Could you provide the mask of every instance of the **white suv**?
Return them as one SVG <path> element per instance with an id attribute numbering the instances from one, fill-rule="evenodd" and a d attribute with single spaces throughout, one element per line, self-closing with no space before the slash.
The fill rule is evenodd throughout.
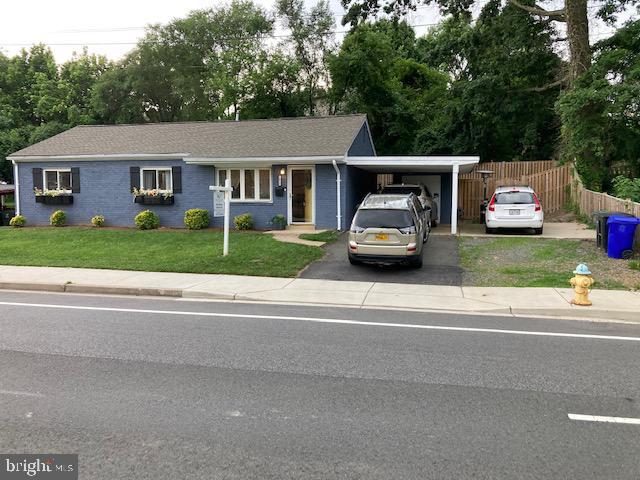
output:
<path id="1" fill-rule="evenodd" d="M 486 233 L 493 233 L 499 228 L 533 229 L 536 234 L 542 234 L 543 228 L 544 214 L 541 205 L 537 196 L 533 189 L 527 186 L 504 186 L 496 189 L 487 206 L 486 213 Z"/>

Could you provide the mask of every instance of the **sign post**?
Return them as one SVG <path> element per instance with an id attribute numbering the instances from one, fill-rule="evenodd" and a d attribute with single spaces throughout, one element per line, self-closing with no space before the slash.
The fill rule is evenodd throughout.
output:
<path id="1" fill-rule="evenodd" d="M 224 216 L 224 232 L 223 255 L 224 256 L 228 255 L 229 247 L 229 228 L 230 206 L 230 201 L 231 193 L 233 190 L 230 179 L 225 179 L 225 186 L 210 186 L 209 189 L 213 191 L 214 199 L 213 197 L 214 209 L 214 217 L 219 217 Z"/>

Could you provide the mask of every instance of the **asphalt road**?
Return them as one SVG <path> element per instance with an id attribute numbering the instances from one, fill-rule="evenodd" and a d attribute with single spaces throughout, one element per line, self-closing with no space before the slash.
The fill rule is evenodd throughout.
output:
<path id="1" fill-rule="evenodd" d="M 347 235 L 343 234 L 337 242 L 325 246 L 327 253 L 323 258 L 312 263 L 299 276 L 303 278 L 357 281 L 372 281 L 392 283 L 402 283 L 458 286 L 462 285 L 462 278 L 463 270 L 460 266 L 457 239 L 450 236 L 431 235 L 423 251 L 423 268 L 412 268 L 400 265 L 381 266 L 377 265 L 351 265 L 348 260 L 347 249 Z"/>
<path id="2" fill-rule="evenodd" d="M 80 454 L 80 479 L 463 479 L 568 478 L 637 479 L 640 471 L 640 424 L 570 420 L 569 413 L 636 419 L 640 413 L 640 326 L 569 321 L 251 304 L 47 294 L 0 292 L 0 449 L 3 453 L 52 452 Z"/>

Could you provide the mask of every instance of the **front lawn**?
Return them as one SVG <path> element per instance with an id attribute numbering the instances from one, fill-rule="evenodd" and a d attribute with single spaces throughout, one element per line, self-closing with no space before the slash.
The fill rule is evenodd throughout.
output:
<path id="1" fill-rule="evenodd" d="M 98 229 L 87 227 L 39 227 L 16 229 L 2 227 L 0 231 L 0 264 L 114 269 L 195 273 L 212 273 L 288 277 L 294 277 L 304 266 L 324 255 L 321 248 L 275 241 L 270 235 L 252 232 L 230 232 L 230 255 L 222 258 L 223 238 L 222 232 L 207 230 L 202 231 L 170 230 L 141 231 L 130 229 Z"/>
<path id="2" fill-rule="evenodd" d="M 633 269 L 634 263 L 625 260 L 609 259 L 603 250 L 597 249 L 594 240 L 563 240 L 532 238 L 459 237 L 461 262 L 465 270 L 464 284 L 474 286 L 529 287 L 545 287 L 570 288 L 568 281 L 573 275 L 573 271 L 578 263 L 586 263 L 592 272 L 596 281 L 594 288 L 613 289 L 640 289 L 640 271 Z"/>

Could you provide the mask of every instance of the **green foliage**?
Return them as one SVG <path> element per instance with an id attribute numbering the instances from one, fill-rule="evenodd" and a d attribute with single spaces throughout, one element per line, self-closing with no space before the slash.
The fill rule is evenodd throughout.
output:
<path id="1" fill-rule="evenodd" d="M 433 68 L 446 70 L 452 79 L 450 87 L 437 106 L 435 115 L 428 117 L 417 134 L 416 151 L 423 153 L 455 154 L 476 153 L 485 161 L 533 160 L 553 157 L 559 123 L 553 107 L 560 89 L 543 87 L 554 82 L 561 73 L 561 61 L 553 51 L 552 36 L 554 32 L 548 21 L 538 19 L 509 4 L 501 8 L 498 2 L 492 1 L 484 6 L 478 20 L 473 24 L 470 16 L 464 15 L 446 20 L 440 26 L 417 42 L 418 58 Z"/>
<path id="2" fill-rule="evenodd" d="M 99 227 L 97 228 L 104 226 L 105 222 L 105 217 L 101 215 L 97 215 L 93 217 L 92 216 L 91 223 L 94 227 Z"/>
<path id="3" fill-rule="evenodd" d="M 606 190 L 610 181 L 610 167 L 615 164 L 623 165 L 633 177 L 640 175 L 640 124 L 638 120 L 638 99 L 640 95 L 640 21 L 635 21 L 618 30 L 614 36 L 596 44 L 593 64 L 586 73 L 576 80 L 574 88 L 562 95 L 557 104 L 562 120 L 563 155 L 567 161 L 576 161 L 576 166 L 586 187 L 598 191 Z"/>
<path id="4" fill-rule="evenodd" d="M 184 219 L 184 223 L 187 228 L 191 230 L 198 230 L 206 228 L 209 226 L 210 220 L 209 212 L 205 209 L 190 209 L 185 212 Z"/>
<path id="5" fill-rule="evenodd" d="M 274 216 L 271 220 L 271 224 L 277 229 L 283 229 L 285 228 L 287 224 L 287 220 L 284 215 L 279 214 Z"/>
<path id="6" fill-rule="evenodd" d="M 631 200 L 635 202 L 640 202 L 640 178 L 636 178 L 632 179 L 618 174 L 613 180 L 612 185 L 613 189 L 612 191 L 614 196 L 625 199 Z"/>
<path id="7" fill-rule="evenodd" d="M 632 260 L 631 259 L 628 263 L 629 268 L 633 270 L 640 271 L 640 261 Z"/>
<path id="8" fill-rule="evenodd" d="M 51 226 L 58 227 L 64 226 L 64 225 L 66 221 L 66 214 L 65 212 L 61 210 L 56 210 L 58 211 L 53 212 L 50 217 L 50 222 Z"/>
<path id="9" fill-rule="evenodd" d="M 23 227 L 25 226 L 26 222 L 26 218 L 22 215 L 16 215 L 10 219 L 10 226 L 18 228 Z"/>
<path id="10" fill-rule="evenodd" d="M 249 230 L 253 228 L 254 222 L 251 214 L 247 213 L 243 213 L 234 217 L 234 225 L 237 230 Z"/>
<path id="11" fill-rule="evenodd" d="M 149 210 L 146 210 L 141 212 L 135 216 L 134 221 L 138 229 L 143 230 L 148 230 L 155 229 L 159 228 L 160 223 L 158 215 L 153 212 Z"/>

